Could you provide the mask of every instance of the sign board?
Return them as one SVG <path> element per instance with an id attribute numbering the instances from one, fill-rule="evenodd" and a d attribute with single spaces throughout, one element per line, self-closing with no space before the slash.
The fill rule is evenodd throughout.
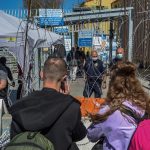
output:
<path id="1" fill-rule="evenodd" d="M 79 31 L 79 38 L 92 38 L 92 34 L 93 35 L 91 30 L 81 30 L 83 31 Z"/>
<path id="2" fill-rule="evenodd" d="M 83 31 L 79 31 L 78 42 L 79 47 L 92 47 L 92 35 L 93 35 L 91 30 L 81 30 Z"/>
<path id="3" fill-rule="evenodd" d="M 107 51 L 102 51 L 100 52 L 99 53 L 100 58 L 103 62 L 105 66 L 107 63 L 109 63 L 109 59 L 108 61 L 109 57 L 109 52 Z"/>
<path id="4" fill-rule="evenodd" d="M 105 51 L 107 47 L 108 43 L 106 36 L 106 35 L 103 34 L 98 36 L 93 36 L 93 46 L 95 50 L 101 51 Z"/>
<path id="5" fill-rule="evenodd" d="M 106 34 L 102 34 L 101 36 L 102 40 L 107 40 L 107 38 Z"/>
<path id="6" fill-rule="evenodd" d="M 63 26 L 59 27 L 54 27 L 54 32 L 57 33 L 68 33 L 69 31 L 69 30 L 68 26 Z"/>
<path id="7" fill-rule="evenodd" d="M 78 43 L 79 47 L 92 47 L 92 38 L 79 38 Z"/>
<path id="8" fill-rule="evenodd" d="M 112 46 L 112 51 L 116 51 L 118 44 L 117 46 L 117 42 L 113 41 Z M 108 41 L 106 48 L 108 51 L 110 47 L 110 45 Z"/>
<path id="9" fill-rule="evenodd" d="M 63 14 L 62 9 L 39 9 L 39 22 L 40 26 L 55 26 L 64 25 Z"/>
<path id="10" fill-rule="evenodd" d="M 71 49 L 71 36 L 64 36 L 64 43 L 66 51 L 69 52 Z"/>
<path id="11" fill-rule="evenodd" d="M 101 38 L 100 36 L 94 36 L 93 39 L 93 45 L 96 46 L 100 46 L 101 44 L 102 39 Z"/>

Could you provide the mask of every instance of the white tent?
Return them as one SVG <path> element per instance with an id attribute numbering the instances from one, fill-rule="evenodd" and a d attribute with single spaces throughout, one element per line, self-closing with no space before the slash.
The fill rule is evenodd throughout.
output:
<path id="1" fill-rule="evenodd" d="M 0 11 L 0 35 L 2 36 L 6 36 L 7 34 L 16 33 L 18 30 L 19 25 L 21 21 L 22 20 L 17 19 L 17 18 L 10 15 L 8 15 L 2 11 Z"/>
<path id="2" fill-rule="evenodd" d="M 23 59 L 22 57 L 24 54 L 24 49 L 26 26 L 26 21 L 21 20 L 13 16 L 7 14 L 2 11 L 0 11 L 0 39 L 10 37 L 16 37 L 16 41 L 14 43 L 6 41 L 7 42 L 0 42 L 0 47 L 2 47 L 7 46 L 5 47 L 10 47 L 10 51 L 11 49 L 15 54 L 22 67 L 23 63 Z M 29 24 L 27 50 L 28 48 L 27 54 L 25 55 L 29 55 L 29 52 L 34 48 L 42 47 L 43 46 L 50 46 L 58 40 L 62 39 L 62 36 L 49 31 L 44 29 L 40 28 L 33 24 Z M 41 44 L 36 44 L 39 43 Z M 43 44 L 44 42 L 44 45 Z"/>
<path id="3" fill-rule="evenodd" d="M 25 32 L 26 28 L 26 21 L 21 20 L 13 16 L 7 14 L 2 11 L 0 11 L 0 37 L 2 36 L 6 37 L 7 36 L 13 36 L 18 34 L 16 33 Z M 49 43 L 53 43 L 57 41 L 57 40 L 62 38 L 62 36 L 57 34 L 44 29 L 40 28 L 33 24 L 29 24 L 29 32 L 28 36 L 30 36 L 35 42 L 35 44 L 37 40 L 42 39 L 46 39 Z"/>
<path id="4" fill-rule="evenodd" d="M 52 45 L 53 43 L 57 43 L 57 41 L 60 41 L 63 37 L 59 35 L 44 29 L 40 28 L 33 24 L 29 24 L 27 40 L 27 48 L 25 52 L 25 37 L 27 24 L 26 21 L 21 20 L 17 18 L 7 14 L 2 11 L 0 11 L 0 39 L 4 39 L 2 40 L 0 40 L 0 47 L 8 47 L 9 49 L 9 51 L 13 52 L 22 68 L 24 67 L 25 80 L 28 78 L 30 61 L 33 58 L 34 61 L 38 62 L 37 57 L 37 52 L 36 48 L 41 47 L 48 47 Z M 38 77 L 38 71 L 40 70 L 36 70 L 35 73 Z M 15 41 L 9 41 L 9 38 L 11 38 Z M 38 65 L 36 65 L 35 68 L 38 68 Z M 28 84 L 24 86 L 28 86 L 30 84 Z M 39 81 L 34 81 L 37 82 Z"/>

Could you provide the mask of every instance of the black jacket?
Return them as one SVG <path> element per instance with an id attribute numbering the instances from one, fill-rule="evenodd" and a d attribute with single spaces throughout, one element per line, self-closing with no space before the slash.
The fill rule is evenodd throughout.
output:
<path id="1" fill-rule="evenodd" d="M 99 82 L 99 79 L 102 79 L 102 75 L 104 74 L 105 68 L 103 66 L 103 62 L 102 61 L 98 59 L 97 61 L 94 61 L 92 59 L 88 60 L 85 64 L 84 69 L 87 76 L 87 80 L 93 82 Z"/>
<path id="2" fill-rule="evenodd" d="M 11 138 L 15 136 L 17 134 L 26 131 L 42 131 L 41 133 L 44 135 L 54 144 L 55 150 L 68 150 L 72 142 L 78 141 L 82 139 L 86 136 L 86 129 L 84 125 L 82 124 L 81 120 L 80 105 L 78 101 L 74 98 L 68 95 L 65 95 L 60 93 L 55 90 L 46 88 L 45 88 L 41 91 L 37 91 L 19 101 L 15 104 L 12 106 L 10 110 L 12 115 L 11 132 Z"/>
<path id="3" fill-rule="evenodd" d="M 7 75 L 6 79 L 7 77 L 11 80 L 10 76 L 11 77 L 12 76 L 11 72 L 9 68 L 5 66 L 0 63 L 0 71 L 1 69 L 4 73 L 5 71 L 6 77 Z M 7 84 L 5 88 L 1 90 L 0 91 L 0 98 L 7 99 L 8 83 L 8 82 L 7 80 Z M 9 73 L 9 71 L 10 71 L 10 72 Z"/>

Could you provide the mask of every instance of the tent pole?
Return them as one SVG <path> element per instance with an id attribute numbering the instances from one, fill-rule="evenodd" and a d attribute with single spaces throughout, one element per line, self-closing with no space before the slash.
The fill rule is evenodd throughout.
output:
<path id="1" fill-rule="evenodd" d="M 28 0 L 28 13 L 26 27 L 25 35 L 25 39 L 24 52 L 24 57 L 23 70 L 23 77 L 25 82 L 25 72 L 28 70 L 25 70 L 26 66 L 26 57 L 27 49 L 28 35 L 28 31 L 30 18 L 31 4 L 31 0 Z M 22 93 L 24 93 L 23 91 Z M 24 91 L 24 88 L 23 89 Z"/>

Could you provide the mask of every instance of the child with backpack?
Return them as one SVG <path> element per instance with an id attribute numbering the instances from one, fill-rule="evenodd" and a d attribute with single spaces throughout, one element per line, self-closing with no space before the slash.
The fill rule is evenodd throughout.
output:
<path id="1" fill-rule="evenodd" d="M 149 115 L 149 111 L 147 111 L 146 106 L 149 102 L 149 98 L 147 94 L 146 94 L 139 81 L 136 77 L 136 68 L 134 64 L 130 62 L 126 62 L 126 63 L 117 64 L 113 70 L 111 79 L 109 84 L 109 88 L 107 94 L 106 103 L 102 106 L 98 114 L 95 114 L 91 115 L 93 122 L 89 128 L 88 129 L 88 137 L 91 142 L 96 142 L 100 140 L 102 136 L 103 138 L 103 150 L 127 150 L 132 136 L 139 122 L 144 118 L 145 114 Z"/>

